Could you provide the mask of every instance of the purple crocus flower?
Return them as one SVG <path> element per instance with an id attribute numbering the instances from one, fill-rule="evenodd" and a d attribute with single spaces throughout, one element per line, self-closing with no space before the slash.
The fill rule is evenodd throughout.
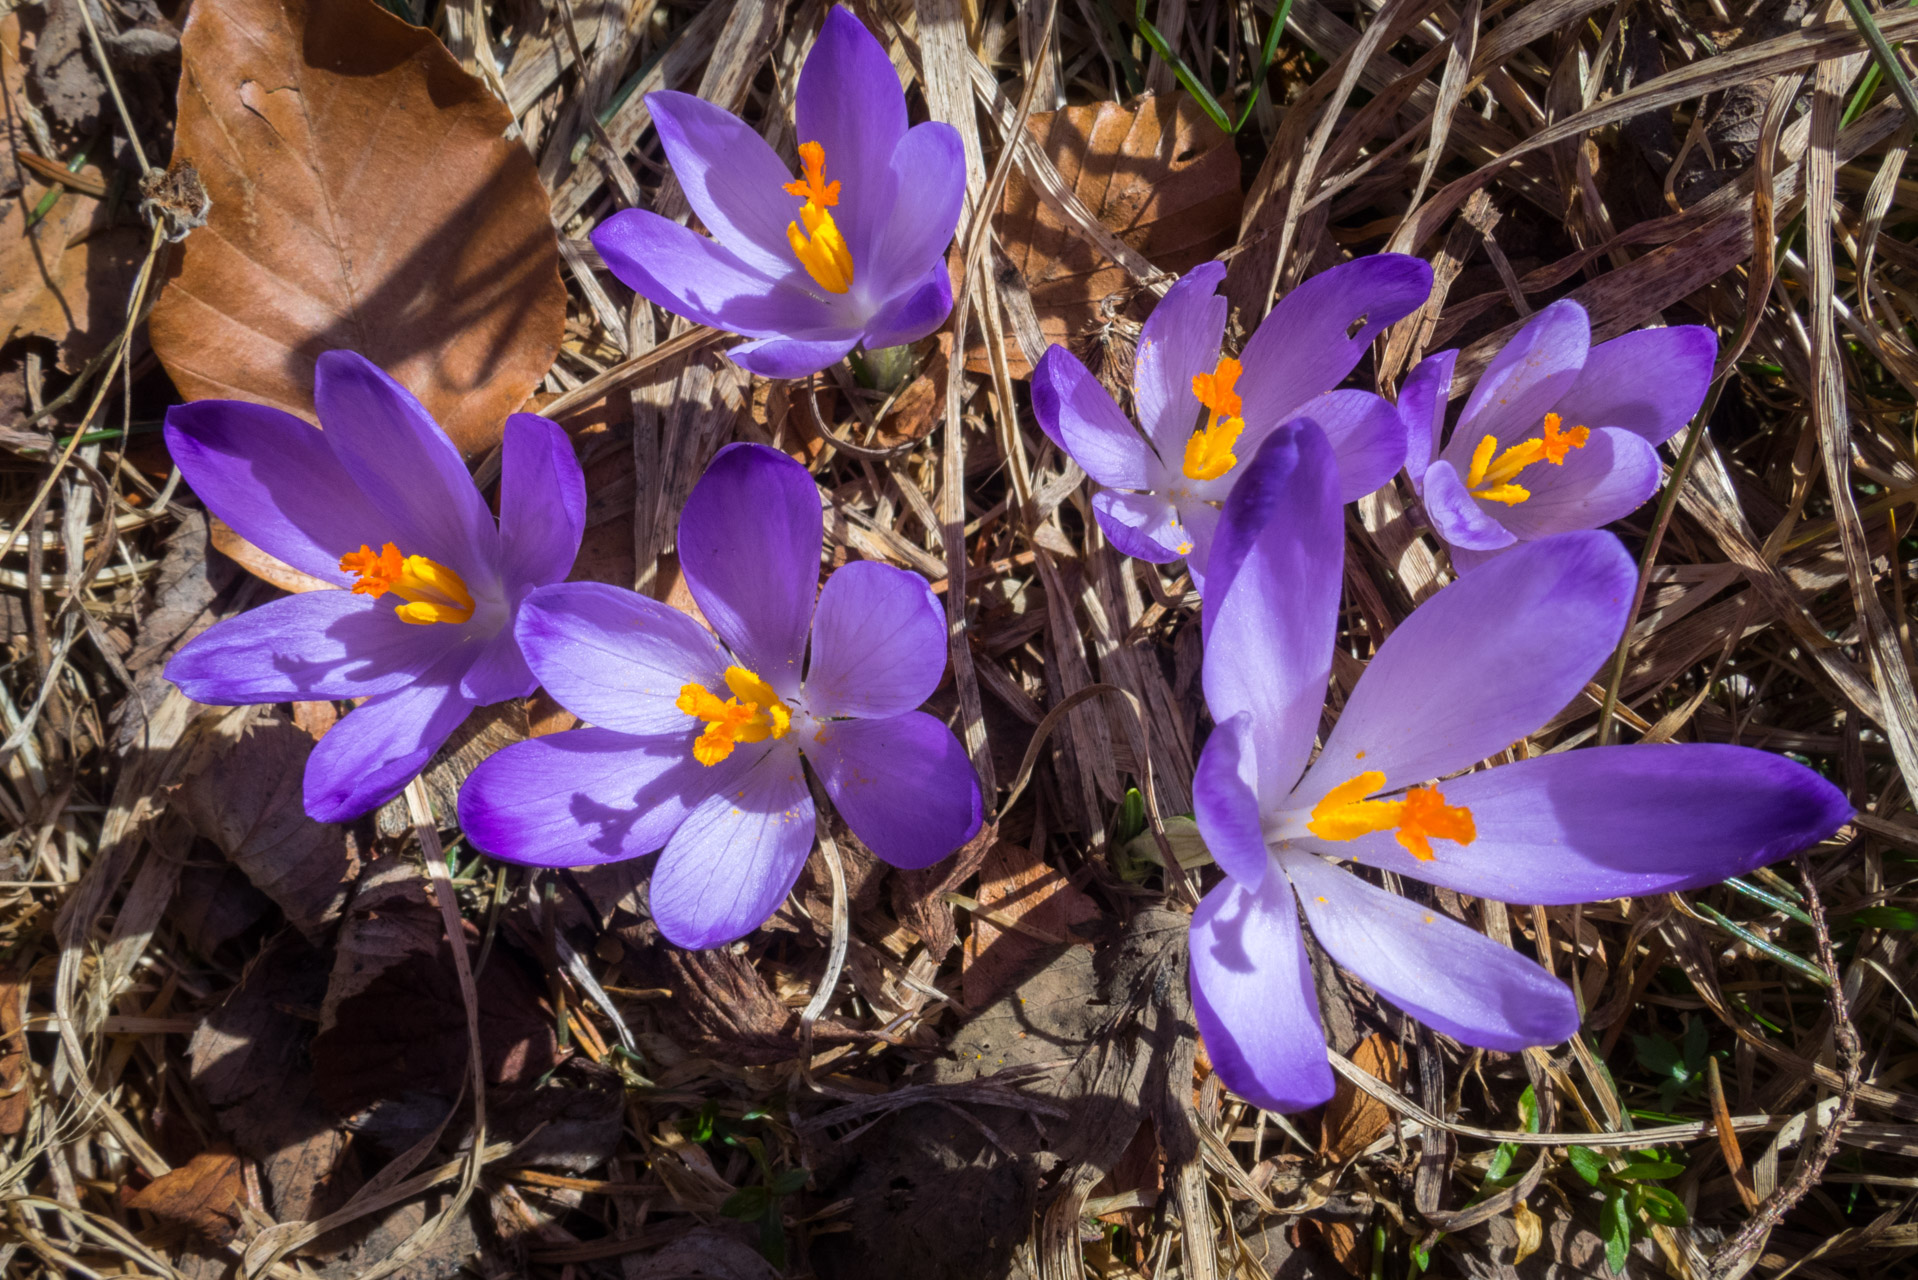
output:
<path id="1" fill-rule="evenodd" d="M 1707 391 L 1718 347 L 1712 330 L 1698 326 L 1641 329 L 1591 347 L 1589 319 L 1578 303 L 1563 299 L 1541 310 L 1502 348 L 1475 386 L 1445 447 L 1439 444 L 1458 351 L 1449 349 L 1426 358 L 1405 379 L 1397 405 L 1408 435 L 1407 469 L 1437 535 L 1450 546 L 1455 566 L 1465 572 L 1507 548 L 1561 532 L 1598 528 L 1633 511 L 1655 492 L 1661 474 L 1655 447 L 1679 430 L 1699 408 Z"/>
<path id="2" fill-rule="evenodd" d="M 1143 325 L 1131 385 L 1141 426 L 1136 428 L 1079 359 L 1057 344 L 1042 356 L 1032 378 L 1033 413 L 1050 438 L 1104 488 L 1093 497 L 1095 515 L 1113 545 L 1125 554 L 1159 564 L 1184 557 L 1196 583 L 1201 584 L 1221 505 L 1266 436 L 1293 418 L 1309 414 L 1331 440 L 1337 457 L 1341 501 L 1353 501 L 1385 483 L 1404 462 L 1404 432 L 1389 404 L 1363 390 L 1331 390 L 1351 372 L 1376 334 L 1422 305 L 1432 288 L 1430 265 L 1407 255 L 1380 254 L 1339 265 L 1304 282 L 1284 297 L 1259 326 L 1237 361 L 1221 354 L 1228 304 L 1216 291 L 1227 269 L 1216 261 L 1196 267 L 1169 290 Z"/>
<path id="3" fill-rule="evenodd" d="M 1304 421 L 1272 437 L 1224 508 L 1203 615 L 1205 697 L 1218 726 L 1204 747 L 1193 787 L 1198 828 L 1227 878 L 1204 898 L 1191 925 L 1191 974 L 1197 1020 L 1221 1079 L 1243 1097 L 1281 1112 L 1319 1104 L 1333 1093 L 1299 912 L 1329 955 L 1416 1018 L 1466 1044 L 1504 1051 L 1565 1040 L 1580 1020 L 1570 991 L 1533 962 L 1426 905 L 1389 893 L 1339 865 L 1347 860 L 1483 898 L 1554 905 L 1702 887 L 1785 856 L 1832 834 L 1851 814 L 1843 794 L 1810 770 L 1774 754 L 1726 745 L 1633 745 L 1563 751 L 1460 775 L 1535 730 L 1571 702 L 1621 637 L 1634 591 L 1634 563 L 1614 536 L 1597 530 L 1554 535 L 1513 551 L 1434 595 L 1391 634 L 1365 671 L 1315 758 L 1339 609 L 1343 538 L 1332 450 L 1322 432 Z"/>
<path id="4" fill-rule="evenodd" d="M 799 77 L 795 109 L 801 177 L 795 176 L 760 135 L 733 114 L 691 95 L 661 90 L 646 97 L 659 137 L 690 207 L 714 238 L 708 240 L 649 210 L 622 210 L 593 230 L 592 240 L 613 273 L 638 293 L 675 313 L 753 339 L 731 350 L 732 360 L 752 373 L 774 378 L 805 377 L 838 361 L 861 343 L 870 351 L 914 342 L 935 330 L 949 314 L 953 300 L 944 256 L 957 224 L 965 189 L 965 161 L 957 130 L 937 121 L 908 128 L 904 92 L 885 49 L 848 11 L 836 7 L 829 13 Z"/>
<path id="5" fill-rule="evenodd" d="M 944 614 L 923 579 L 878 562 L 849 562 L 817 591 L 824 520 L 815 482 L 802 466 L 766 445 L 732 444 L 721 450 L 687 499 L 677 533 L 682 572 L 718 639 L 686 614 L 626 590 L 588 582 L 549 587 L 535 594 L 522 611 L 518 632 L 528 661 L 549 693 L 592 726 L 509 746 L 483 762 L 464 786 L 459 805 L 462 826 L 475 845 L 504 860 L 538 866 L 578 866 L 663 852 L 651 878 L 650 911 L 666 938 L 687 949 L 721 945 L 751 932 L 775 910 L 797 878 L 814 840 L 814 810 L 801 759 L 809 762 L 852 831 L 878 856 L 900 868 L 922 868 L 948 855 L 979 830 L 983 807 L 977 777 L 949 728 L 917 709 L 939 684 L 947 659 Z"/>
<path id="6" fill-rule="evenodd" d="M 316 361 L 315 403 L 323 431 L 282 410 L 240 401 L 201 401 L 169 409 L 164 432 L 171 455 L 207 507 L 264 552 L 335 587 L 282 598 L 220 624 L 182 648 L 165 673 L 190 699 L 207 704 L 238 705 L 296 700 L 366 699 L 322 738 L 310 756 L 303 781 L 306 812 L 319 821 L 341 821 L 363 814 L 397 795 L 476 706 L 530 694 L 537 686 L 514 637 L 514 615 L 532 588 L 561 580 L 574 564 L 584 524 L 584 481 L 567 436 L 556 424 L 535 415 L 512 414 L 504 431 L 498 527 L 455 446 L 408 391 L 358 354 L 332 350 Z"/>

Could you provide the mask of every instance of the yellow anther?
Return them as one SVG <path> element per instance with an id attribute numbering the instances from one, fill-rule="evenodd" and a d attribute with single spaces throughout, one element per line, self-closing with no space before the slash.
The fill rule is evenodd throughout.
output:
<path id="1" fill-rule="evenodd" d="M 1192 380 L 1193 393 L 1209 412 L 1206 426 L 1194 432 L 1186 444 L 1183 472 L 1187 478 L 1199 481 L 1213 480 L 1228 473 L 1238 460 L 1232 450 L 1244 428 L 1241 397 L 1236 391 L 1236 383 L 1242 371 L 1240 361 L 1223 356 L 1212 374 L 1196 374 Z"/>
<path id="2" fill-rule="evenodd" d="M 800 210 L 798 220 L 788 224 L 788 241 L 798 261 L 820 287 L 834 294 L 845 294 L 852 286 L 854 271 L 850 249 L 828 210 L 838 203 L 840 183 L 836 180 L 829 183 L 824 180 L 825 151 L 819 142 L 802 143 L 798 149 L 806 177 L 783 185 L 785 191 L 806 201 Z"/>
<path id="3" fill-rule="evenodd" d="M 1413 788 L 1396 800 L 1372 800 L 1365 798 L 1384 788 L 1386 777 L 1382 771 L 1366 771 L 1331 789 L 1314 807 L 1306 829 L 1323 839 L 1343 843 L 1374 832 L 1396 830 L 1396 841 L 1415 858 L 1427 862 L 1434 857 L 1430 842 L 1435 837 L 1468 846 L 1477 837 L 1470 809 L 1446 805 L 1443 794 L 1435 788 Z"/>
<path id="4" fill-rule="evenodd" d="M 1492 435 L 1484 436 L 1475 450 L 1466 480 L 1467 488 L 1475 498 L 1515 505 L 1531 497 L 1530 490 L 1512 481 L 1526 468 L 1541 461 L 1560 466 L 1572 450 L 1583 448 L 1589 440 L 1590 430 L 1582 425 L 1563 430 L 1560 414 L 1548 413 L 1543 420 L 1542 437 L 1529 438 L 1498 453 L 1498 440 Z"/>
<path id="5" fill-rule="evenodd" d="M 706 723 L 707 727 L 693 743 L 693 757 L 704 766 L 712 766 L 729 757 L 737 743 L 754 743 L 784 736 L 790 729 L 791 711 L 765 682 L 753 672 L 735 665 L 728 668 L 723 676 L 733 698 L 723 700 L 696 682 L 684 685 L 674 705 L 684 713 Z"/>
<path id="6" fill-rule="evenodd" d="M 419 625 L 439 623 L 460 624 L 470 620 L 476 605 L 459 573 L 424 556 L 402 556 L 395 544 L 386 542 L 377 554 L 368 544 L 340 558 L 340 571 L 357 575 L 351 592 L 379 598 L 390 592 L 406 601 L 394 611 L 403 622 Z"/>

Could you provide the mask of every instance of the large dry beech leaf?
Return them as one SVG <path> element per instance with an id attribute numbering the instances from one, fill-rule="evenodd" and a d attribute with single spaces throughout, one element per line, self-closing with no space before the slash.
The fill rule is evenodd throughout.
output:
<path id="1" fill-rule="evenodd" d="M 460 446 L 471 453 L 497 443 L 507 414 L 519 409 L 554 359 L 564 324 L 565 298 L 549 205 L 526 147 L 503 136 L 512 116 L 433 36 L 365 0 L 203 0 L 193 6 L 182 37 L 183 68 L 174 159 L 197 167 L 212 201 L 209 220 L 183 244 L 150 322 L 153 347 L 187 398 L 239 398 L 272 404 L 311 419 L 314 361 L 329 348 L 356 349 L 411 388 Z"/>

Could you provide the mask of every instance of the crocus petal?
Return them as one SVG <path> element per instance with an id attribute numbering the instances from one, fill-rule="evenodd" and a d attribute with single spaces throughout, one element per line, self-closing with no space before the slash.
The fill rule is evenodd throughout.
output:
<path id="1" fill-rule="evenodd" d="M 640 856 L 660 850 L 698 803 L 740 779 L 752 759 L 741 751 L 709 768 L 698 763 L 687 748 L 691 737 L 642 739 L 599 728 L 583 728 L 510 745 L 482 761 L 461 789 L 458 809 L 462 828 L 476 846 L 501 860 L 535 866 L 581 866 Z"/>
<path id="2" fill-rule="evenodd" d="M 1263 882 L 1270 860 L 1264 834 L 1257 773 L 1258 731 L 1250 712 L 1241 712 L 1220 723 L 1207 739 L 1198 761 L 1192 786 L 1196 821 L 1206 847 L 1221 868 L 1240 883 L 1254 888 Z"/>
<path id="3" fill-rule="evenodd" d="M 190 699 L 212 705 L 371 697 L 405 687 L 434 665 L 448 646 L 444 627 L 408 625 L 396 616 L 391 602 L 343 591 L 323 590 L 278 599 L 217 624 L 184 646 L 167 664 L 165 675 Z"/>
<path id="4" fill-rule="evenodd" d="M 1192 547 L 1185 554 L 1185 565 L 1195 590 L 1202 594 L 1206 588 L 1206 572 L 1212 550 L 1215 544 L 1222 509 L 1205 502 L 1182 502 L 1178 507 L 1179 516 Z"/>
<path id="5" fill-rule="evenodd" d="M 793 379 L 810 376 L 842 360 L 858 342 L 858 334 L 820 339 L 771 337 L 752 340 L 728 350 L 727 355 L 736 364 L 750 373 L 773 379 Z"/>
<path id="6" fill-rule="evenodd" d="M 895 198 L 912 199 L 912 183 L 921 179 L 910 170 L 899 175 L 894 152 L 908 131 L 905 100 L 898 76 L 883 46 L 848 10 L 837 6 L 829 11 L 800 73 L 795 98 L 796 141 L 821 143 L 825 161 L 824 178 L 841 183 L 840 203 L 832 211 L 855 255 L 855 278 L 861 265 L 858 252 L 869 247 Z M 957 144 L 957 132 L 945 127 Z M 926 175 L 936 183 L 940 175 Z"/>
<path id="7" fill-rule="evenodd" d="M 1405 458 L 1405 432 L 1393 406 L 1375 394 L 1360 390 L 1340 390 L 1323 394 L 1302 408 L 1299 415 L 1314 421 L 1325 434 L 1332 449 L 1338 473 L 1340 503 L 1351 503 L 1379 489 L 1403 466 Z"/>
<path id="8" fill-rule="evenodd" d="M 1556 407 L 1567 426 L 1616 427 L 1629 431 L 1653 445 L 1659 444 L 1682 428 L 1695 415 L 1707 392 L 1717 353 L 1717 339 L 1711 330 L 1698 325 L 1636 330 L 1591 348 L 1581 374 Z"/>
<path id="9" fill-rule="evenodd" d="M 965 752 L 947 725 L 921 711 L 888 718 L 829 721 L 800 745 L 848 826 L 873 853 L 890 864 L 906 869 L 927 867 L 952 853 L 979 830 L 983 815 L 980 785 Z"/>
<path id="10" fill-rule="evenodd" d="M 731 942 L 753 931 L 771 915 L 795 882 L 814 840 L 814 810 L 798 752 L 785 742 L 771 743 L 734 785 L 699 802 L 666 843 L 651 880 L 649 906 L 662 935 L 677 946 L 696 950 Z"/>
<path id="11" fill-rule="evenodd" d="M 1360 680 L 1299 793 L 1307 803 L 1363 771 L 1381 771 L 1393 789 L 1445 776 L 1477 763 L 1535 730 L 1570 702 L 1611 652 L 1624 628 L 1637 576 L 1632 558 L 1611 534 L 1592 531 L 1562 534 L 1515 548 L 1434 595 L 1389 636 Z"/>
<path id="12" fill-rule="evenodd" d="M 1500 350 L 1474 388 L 1443 456 L 1461 471 L 1468 468 L 1474 451 L 1486 434 L 1496 437 L 1501 448 L 1538 434 L 1544 415 L 1553 409 L 1578 378 L 1589 348 L 1589 321 L 1582 307 L 1569 300 L 1560 300 L 1539 311 Z"/>
<path id="13" fill-rule="evenodd" d="M 916 284 L 910 285 L 891 299 L 867 322 L 860 341 L 869 351 L 915 343 L 937 330 L 950 314 L 953 302 L 950 276 L 942 258 L 933 264 Z"/>
<path id="14" fill-rule="evenodd" d="M 325 434 L 285 411 L 241 401 L 201 401 L 168 409 L 164 433 L 169 453 L 205 506 L 255 546 L 301 571 L 335 584 L 349 584 L 354 576 L 339 569 L 339 558 L 367 543 L 377 547 L 400 536 L 392 522 L 371 504 L 334 454 Z"/>
<path id="15" fill-rule="evenodd" d="M 946 629 L 943 611 L 922 577 L 872 561 L 855 561 L 836 570 L 821 592 L 812 622 L 810 657 L 804 693 L 807 710 L 816 718 L 896 716 L 919 708 L 938 686 L 946 665 Z"/>
<path id="16" fill-rule="evenodd" d="M 663 90 L 647 94 L 646 101 L 667 158 L 693 212 L 712 235 L 744 265 L 774 280 L 799 269 L 787 237 L 787 226 L 796 220 L 803 201 L 782 188 L 795 177 L 764 139 L 735 115 L 692 94 Z"/>
<path id="17" fill-rule="evenodd" d="M 1431 292 L 1432 270 L 1423 260 L 1401 254 L 1376 254 L 1336 266 L 1303 282 L 1279 301 L 1246 344 L 1239 388 L 1248 425 L 1286 421 L 1319 393 L 1334 388 L 1350 373 L 1378 333 L 1422 305 Z"/>
<path id="18" fill-rule="evenodd" d="M 614 275 L 644 297 L 679 315 L 717 328 L 754 337 L 815 331 L 838 321 L 834 307 L 785 278 L 767 275 L 746 263 L 725 247 L 649 210 L 618 211 L 595 228 L 589 236 Z"/>
<path id="19" fill-rule="evenodd" d="M 802 465 L 767 445 L 735 443 L 720 449 L 687 498 L 677 531 L 682 572 L 702 613 L 739 660 L 786 698 L 795 695 L 800 685 L 801 665 L 818 586 L 823 529 L 822 505 L 815 481 Z"/>
<path id="20" fill-rule="evenodd" d="M 1323 1104 L 1336 1088 L 1327 1057 L 1311 968 L 1290 886 L 1275 866 L 1258 889 L 1233 880 L 1213 889 L 1195 910 L 1190 930 L 1190 977 L 1196 1022 L 1215 1072 L 1233 1092 L 1261 1107 L 1282 1113 Z"/>
<path id="21" fill-rule="evenodd" d="M 1415 1018 L 1467 1045 L 1507 1052 L 1564 1041 L 1577 1031 L 1580 1018 L 1571 991 L 1536 964 L 1437 911 L 1377 888 L 1314 854 L 1292 853 L 1280 857 L 1285 872 L 1295 887 L 1314 935 L 1332 958 Z"/>
<path id="22" fill-rule="evenodd" d="M 868 246 L 865 260 L 854 257 L 854 289 L 880 300 L 916 284 L 935 266 L 944 274 L 945 253 L 952 240 L 963 205 L 966 174 L 963 147 L 957 130 L 942 122 L 929 122 L 914 126 L 885 151 L 872 153 L 875 166 L 890 156 L 886 183 L 893 193 L 879 211 L 885 215 L 864 240 L 854 240 L 848 230 L 849 245 Z M 872 216 L 864 203 L 849 194 L 843 207 Z M 890 62 L 882 58 L 885 76 L 892 82 L 898 100 L 897 83 Z M 831 146 L 826 150 L 828 178 L 834 173 Z"/>
<path id="23" fill-rule="evenodd" d="M 1256 759 L 1260 807 L 1270 809 L 1286 794 L 1306 763 L 1317 730 L 1329 676 L 1343 564 L 1343 527 L 1330 446 L 1311 422 L 1297 422 L 1279 431 L 1265 444 L 1227 500 L 1209 562 L 1202 614 L 1205 655 L 1202 676 L 1208 706 L 1218 723 L 1248 713 L 1260 740 Z"/>
<path id="24" fill-rule="evenodd" d="M 513 627 L 508 624 L 482 643 L 460 679 L 460 694 L 477 705 L 485 705 L 531 694 L 539 684 L 525 660 Z"/>
<path id="25" fill-rule="evenodd" d="M 1133 387 L 1135 404 L 1143 427 L 1163 455 L 1178 458 L 1197 423 L 1200 405 L 1192 386 L 1194 376 L 1214 373 L 1220 359 L 1228 303 L 1216 290 L 1227 272 L 1224 263 L 1206 262 L 1194 268 L 1168 290 L 1154 308 L 1142 330 L 1134 364 Z"/>
<path id="26" fill-rule="evenodd" d="M 524 657 L 547 691 L 570 711 L 595 725 L 641 736 L 677 735 L 697 725 L 674 705 L 686 683 L 697 683 L 717 693 L 730 660 L 710 634 L 688 615 L 661 603 L 606 584 L 581 582 L 552 585 L 533 592 L 521 607 L 516 632 Z"/>
<path id="27" fill-rule="evenodd" d="M 1046 434 L 1099 484 L 1118 489 L 1149 489 L 1148 463 L 1152 453 L 1144 438 L 1078 357 L 1063 346 L 1054 344 L 1041 356 L 1031 379 L 1033 414 Z"/>
<path id="28" fill-rule="evenodd" d="M 1339 850 L 1365 862 L 1479 897 L 1522 903 L 1567 904 L 1701 888 L 1788 856 L 1832 835 L 1853 812 L 1843 793 L 1816 773 L 1784 757 L 1753 749 L 1714 744 L 1638 745 L 1574 749 L 1466 775 L 1445 784 L 1446 802 L 1471 809 L 1478 838 L 1466 846 L 1438 841 L 1432 861 L 1415 861 L 1386 833 L 1362 838 Z"/>
<path id="29" fill-rule="evenodd" d="M 1192 551 L 1194 543 L 1175 506 L 1164 498 L 1150 493 L 1139 494 L 1107 489 L 1095 493 L 1092 500 L 1095 517 L 1113 547 L 1122 554 L 1153 563 L 1169 563 Z"/>
<path id="30" fill-rule="evenodd" d="M 511 600 L 527 588 L 562 581 L 574 565 L 584 528 L 585 494 L 583 474 L 566 432 L 550 420 L 531 414 L 514 414 L 507 419 L 503 440 L 500 491 L 500 536 L 502 544 L 502 575 Z"/>
<path id="31" fill-rule="evenodd" d="M 458 450 L 414 396 L 371 362 L 351 351 L 327 351 L 316 362 L 314 397 L 318 416 L 337 457 L 372 504 L 386 514 L 399 533 L 398 546 L 403 554 L 428 556 L 467 576 L 497 574 L 499 541 L 493 516 L 477 489 Z"/>
<path id="32" fill-rule="evenodd" d="M 1636 435 L 1615 427 L 1592 430 L 1585 447 L 1568 452 L 1562 465 L 1531 466 L 1520 477 L 1532 496 L 1498 516 L 1502 523 L 1521 539 L 1536 539 L 1558 532 L 1599 527 L 1633 512 L 1656 492 L 1661 472 L 1655 446 Z"/>
<path id="33" fill-rule="evenodd" d="M 323 822 L 345 821 L 361 815 L 394 798 L 421 771 L 473 708 L 442 673 L 437 679 L 430 675 L 397 691 L 371 699 L 347 714 L 326 733 L 310 754 L 304 774 L 304 807 L 311 818 Z"/>
<path id="34" fill-rule="evenodd" d="M 1450 386 L 1459 352 L 1451 349 L 1428 356 L 1408 374 L 1401 386 L 1396 407 L 1407 434 L 1406 470 L 1417 485 L 1440 446 Z"/>
<path id="35" fill-rule="evenodd" d="M 1424 473 L 1422 488 L 1425 510 L 1439 536 L 1452 546 L 1489 551 L 1509 546 L 1517 541 L 1517 536 L 1473 498 L 1451 463 L 1442 460 L 1432 464 Z"/>

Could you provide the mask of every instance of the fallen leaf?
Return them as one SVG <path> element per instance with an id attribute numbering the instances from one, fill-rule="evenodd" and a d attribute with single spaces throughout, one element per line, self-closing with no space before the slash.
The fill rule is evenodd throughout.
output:
<path id="1" fill-rule="evenodd" d="M 175 1230 L 191 1231 L 217 1244 L 225 1244 L 235 1238 L 242 1223 L 240 1208 L 245 1192 L 240 1158 L 230 1150 L 217 1146 L 195 1156 L 191 1161 L 166 1173 L 128 1198 L 126 1207 L 150 1213 Z"/>
<path id="2" fill-rule="evenodd" d="M 311 418 L 314 361 L 329 348 L 355 349 L 409 387 L 461 448 L 473 452 L 497 443 L 507 415 L 521 406 L 550 366 L 562 334 L 566 300 L 548 202 L 527 147 L 507 134 L 512 114 L 429 33 L 400 20 L 370 0 L 225 0 L 193 6 L 184 30 L 175 159 L 195 166 L 212 201 L 207 225 L 186 240 L 149 322 L 153 348 L 188 399 L 242 395 Z"/>
<path id="3" fill-rule="evenodd" d="M 1239 157 L 1229 136 L 1217 128 L 1185 93 L 1143 97 L 1132 111 L 1110 101 L 1033 115 L 1026 127 L 1076 195 L 1109 231 L 1164 270 L 1182 272 L 1235 243 L 1243 200 Z M 1103 256 L 1037 194 L 1015 168 L 1007 184 L 996 229 L 1012 266 L 1022 275 L 1043 335 L 1049 342 L 1072 344 L 1114 316 L 1133 286 L 1126 270 Z M 1030 367 L 1008 331 L 1007 356 L 1015 378 L 1029 375 Z M 968 353 L 967 368 L 975 373 L 990 370 L 982 347 Z"/>
<path id="4" fill-rule="evenodd" d="M 110 227 L 90 232 L 82 227 L 60 255 L 45 288 L 14 318 L 13 337 L 34 336 L 50 339 L 57 345 L 59 368 L 72 372 L 109 345 L 125 322 L 132 287 L 149 241 L 146 233 L 133 227 Z M 61 201 L 79 206 L 87 197 L 68 194 Z"/>
<path id="5" fill-rule="evenodd" d="M 1387 1131 L 1390 1125 L 1390 1111 L 1379 1101 L 1341 1077 L 1323 1120 L 1321 1154 L 1328 1161 L 1336 1163 L 1348 1160 L 1362 1152 Z M 1375 1032 L 1361 1040 L 1349 1056 L 1355 1064 L 1389 1086 L 1396 1086 L 1402 1074 L 1403 1058 L 1397 1041 Z"/>
<path id="6" fill-rule="evenodd" d="M 976 898 L 982 910 L 973 914 L 962 963 L 962 998 L 969 1007 L 981 1008 L 995 1000 L 1059 946 L 1074 941 L 1071 925 L 1099 918 L 1098 906 L 1056 869 L 1027 847 L 1000 841 L 989 849 L 981 866 Z"/>
<path id="7" fill-rule="evenodd" d="M 334 588 L 334 584 L 305 573 L 277 559 L 245 539 L 218 517 L 209 516 L 210 545 L 248 572 L 280 590 L 295 594 L 309 591 Z"/>
<path id="8" fill-rule="evenodd" d="M 22 1008 L 27 996 L 27 986 L 11 971 L 0 975 L 0 1136 L 10 1136 L 21 1133 L 32 1101 L 27 1088 L 27 1061 Z"/>

